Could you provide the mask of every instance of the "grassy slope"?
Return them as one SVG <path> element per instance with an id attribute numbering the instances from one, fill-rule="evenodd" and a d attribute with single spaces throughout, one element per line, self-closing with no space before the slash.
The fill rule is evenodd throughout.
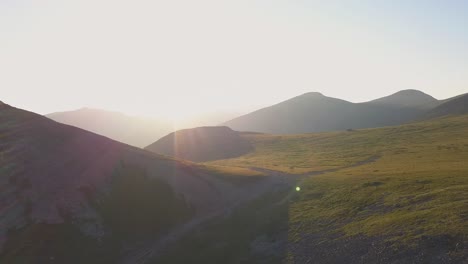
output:
<path id="1" fill-rule="evenodd" d="M 304 182 L 302 200 L 294 205 L 291 212 L 299 220 L 310 219 L 340 219 L 352 217 L 353 222 L 343 227 L 347 234 L 352 235 L 362 233 L 373 235 L 382 234 L 392 234 L 409 240 L 420 237 L 425 234 L 441 234 L 468 235 L 468 226 L 465 222 L 468 218 L 468 162 L 468 116 L 458 118 L 446 119 L 394 128 L 363 131 L 369 137 L 379 137 L 386 133 L 385 141 L 375 143 L 382 154 L 382 158 L 374 163 L 309 179 Z M 377 215 L 369 215 L 376 211 L 381 212 Z M 320 199 L 310 199 L 310 197 L 320 197 Z"/>
<path id="2" fill-rule="evenodd" d="M 236 158 L 210 162 L 205 164 L 246 167 L 261 167 L 291 173 L 302 173 L 346 166 L 366 159 L 377 154 L 390 154 L 407 150 L 416 147 L 412 152 L 421 151 L 420 147 L 429 145 L 433 142 L 437 142 L 441 145 L 448 144 L 460 144 L 461 139 L 464 143 L 463 133 L 468 132 L 467 117 L 463 116 L 433 120 L 426 122 L 393 127 L 350 131 L 294 135 L 247 134 L 243 135 L 255 144 L 255 152 Z M 439 151 L 429 151 L 435 155 L 445 154 Z"/>
<path id="3" fill-rule="evenodd" d="M 379 153 L 382 157 L 374 163 L 306 179 L 301 184 L 302 191 L 297 199 L 289 204 L 289 240 L 291 244 L 311 247 L 320 245 L 320 239 L 309 239 L 315 234 L 321 234 L 323 239 L 342 241 L 359 237 L 376 238 L 390 248 L 418 248 L 424 240 L 440 237 L 445 237 L 456 242 L 437 246 L 453 257 L 462 257 L 468 255 L 463 246 L 468 239 L 468 116 L 446 118 L 394 127 L 346 132 L 285 136 L 261 135 L 248 136 L 257 147 L 256 152 L 240 158 L 216 162 L 218 164 L 265 167 L 289 172 L 308 171 L 345 166 Z M 290 252 L 290 256 L 293 261 L 297 252 Z"/>
<path id="4" fill-rule="evenodd" d="M 208 162 L 204 164 L 229 166 L 250 167 L 260 167 L 295 174 L 341 167 L 352 164 L 370 157 L 379 151 L 376 145 L 378 138 L 375 139 L 376 142 L 370 142 L 366 147 L 359 143 L 367 139 L 365 134 L 353 132 L 333 132 L 331 133 L 326 133 L 295 135 L 250 134 L 244 135 L 255 145 L 255 151 L 251 153 L 237 158 Z"/>

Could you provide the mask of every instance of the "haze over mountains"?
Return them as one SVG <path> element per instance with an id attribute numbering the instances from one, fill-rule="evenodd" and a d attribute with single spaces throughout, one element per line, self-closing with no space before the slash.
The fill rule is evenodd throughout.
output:
<path id="1" fill-rule="evenodd" d="M 401 124 L 421 118 L 429 111 L 444 102 L 450 102 L 450 100 L 439 101 L 431 96 L 416 90 L 404 90 L 388 96 L 365 103 L 352 103 L 344 100 L 328 97 L 316 92 L 307 93 L 272 106 L 264 108 L 229 121 L 222 124 L 238 131 L 249 131 L 280 134 L 290 134 L 331 131 L 388 126 Z"/>
<path id="2" fill-rule="evenodd" d="M 122 113 L 88 108 L 83 108 L 73 111 L 59 112 L 46 115 L 46 117 L 58 122 L 78 127 L 110 138 L 127 144 L 142 147 L 173 130 L 173 124 L 167 121 L 153 119 L 134 117 L 128 116 Z"/>
<path id="3" fill-rule="evenodd" d="M 190 120 L 175 122 L 171 120 L 151 118 L 146 118 L 126 115 L 122 113 L 98 109 L 86 108 L 77 109 L 79 110 L 52 113 L 45 116 L 51 119 L 58 122 L 78 127 L 110 138 L 127 144 L 139 147 L 144 147 L 152 143 L 163 136 L 178 129 L 207 125 L 215 125 L 230 119 L 236 116 L 236 114 L 226 113 L 212 113 L 195 116 Z"/>
<path id="4" fill-rule="evenodd" d="M 211 126 L 220 124 L 231 128 L 237 131 L 245 131 L 280 134 L 292 134 L 333 131 L 398 125 L 412 121 L 444 115 L 463 113 L 466 104 L 464 95 L 443 100 L 438 100 L 429 95 L 417 90 L 404 90 L 394 94 L 363 103 L 353 103 L 343 100 L 329 97 L 317 92 L 310 92 L 236 118 L 222 123 L 237 115 L 230 113 L 213 113 L 195 117 L 191 120 L 175 122 L 161 119 L 154 119 L 130 116 L 121 113 L 89 108 L 83 108 L 75 111 L 59 112 L 47 115 L 47 117 L 61 123 L 72 125 L 113 139 L 124 143 L 143 148 L 174 131 L 201 126 Z M 452 99 L 459 99 L 453 102 L 454 106 L 450 103 Z"/>

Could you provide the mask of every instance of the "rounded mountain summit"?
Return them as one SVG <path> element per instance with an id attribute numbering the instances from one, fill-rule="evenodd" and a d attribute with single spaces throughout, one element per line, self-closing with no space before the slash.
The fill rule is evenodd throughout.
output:
<path id="1" fill-rule="evenodd" d="M 225 126 L 217 127 L 203 127 L 181 130 L 171 133 L 145 148 L 146 150 L 157 153 L 175 157 L 196 162 L 202 162 L 215 160 L 232 158 L 240 156 L 250 152 L 254 149 L 250 142 L 241 136 L 241 133 L 233 130 Z"/>

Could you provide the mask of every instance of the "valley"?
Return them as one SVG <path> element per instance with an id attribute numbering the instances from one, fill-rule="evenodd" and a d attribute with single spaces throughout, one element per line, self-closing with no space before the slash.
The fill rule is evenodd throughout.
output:
<path id="1" fill-rule="evenodd" d="M 326 0 L 300 1 L 226 0 L 128 1 L 97 0 L 0 0 L 0 264 L 468 264 L 468 1 L 420 1 Z"/>
<path id="2" fill-rule="evenodd" d="M 387 127 L 300 134 L 269 134 L 254 132 L 237 132 L 225 127 L 208 127 L 178 131 L 162 140 L 159 146 L 148 151 L 132 147 L 77 128 L 60 124 L 43 117 L 2 103 L 0 113 L 2 143 L 1 162 L 5 206 L 1 218 L 2 252 L 0 260 L 6 263 L 32 263 L 51 260 L 70 263 L 272 263 L 402 263 L 426 263 L 436 259 L 444 263 L 462 263 L 467 260 L 468 172 L 468 116 L 462 113 Z M 191 159 L 200 163 L 179 159 Z M 164 155 L 157 154 L 162 149 Z"/>

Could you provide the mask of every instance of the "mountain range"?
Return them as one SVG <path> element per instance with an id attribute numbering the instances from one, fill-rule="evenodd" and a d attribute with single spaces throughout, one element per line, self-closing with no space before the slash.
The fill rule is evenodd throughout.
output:
<path id="1" fill-rule="evenodd" d="M 310 132 L 320 132 L 332 130 L 351 130 L 357 128 L 361 128 L 396 125 L 412 121 L 417 121 L 453 115 L 461 115 L 468 114 L 468 93 L 445 100 L 438 100 L 428 95 L 418 91 L 408 90 L 366 103 L 355 104 L 338 99 L 326 97 L 318 93 L 309 93 L 238 118 L 225 124 L 242 131 L 258 131 L 276 134 L 298 134 Z M 214 161 L 238 157 L 253 152 L 256 148 L 246 139 L 257 132 L 241 132 L 235 131 L 225 126 L 218 127 L 207 127 L 179 130 L 169 134 L 148 146 L 144 149 L 152 152 L 198 162 Z"/>
<path id="2" fill-rule="evenodd" d="M 230 113 L 217 113 L 202 115 L 190 121 L 176 123 L 166 120 L 145 118 L 130 116 L 121 113 L 98 109 L 84 108 L 72 111 L 52 113 L 45 116 L 55 121 L 78 127 L 110 138 L 131 145 L 142 148 L 147 147 L 166 135 L 178 130 L 202 126 L 211 126 L 215 125 L 226 126 L 236 131 L 243 131 L 280 134 L 293 134 L 334 131 L 389 126 L 402 124 L 413 121 L 436 117 L 443 115 L 466 113 L 466 94 L 443 100 L 439 100 L 418 90 L 403 90 L 391 95 L 363 103 L 355 103 L 335 98 L 328 97 L 318 92 L 310 92 L 262 109 L 240 116 Z"/>
<path id="3" fill-rule="evenodd" d="M 248 131 L 279 134 L 294 134 L 316 132 L 337 131 L 349 129 L 354 129 L 378 127 L 397 125 L 420 119 L 429 116 L 438 115 L 429 113 L 444 103 L 446 112 L 438 111 L 437 113 L 451 114 L 452 108 L 447 106 L 453 98 L 445 100 L 438 100 L 420 91 L 414 90 L 404 90 L 388 96 L 364 103 L 354 103 L 339 99 L 328 97 L 316 92 L 307 93 L 266 108 L 261 109 L 234 119 L 222 124 L 238 131 Z M 463 101 L 458 103 L 463 105 Z"/>

